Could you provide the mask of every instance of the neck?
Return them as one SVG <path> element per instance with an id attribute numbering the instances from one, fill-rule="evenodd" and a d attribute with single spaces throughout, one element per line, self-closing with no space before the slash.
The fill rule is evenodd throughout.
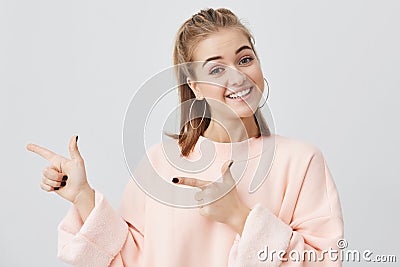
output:
<path id="1" fill-rule="evenodd" d="M 233 142 L 240 142 L 252 137 L 257 137 L 260 133 L 257 126 L 254 116 L 249 116 L 251 117 L 246 117 L 238 119 L 224 120 L 222 125 L 212 120 L 207 128 L 204 133 L 203 136 L 211 140 L 218 142 L 226 143 Z"/>

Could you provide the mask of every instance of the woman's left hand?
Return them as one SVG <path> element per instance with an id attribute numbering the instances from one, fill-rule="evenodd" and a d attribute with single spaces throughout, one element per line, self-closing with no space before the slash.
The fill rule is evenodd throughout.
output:
<path id="1" fill-rule="evenodd" d="M 173 181 L 179 184 L 200 188 L 202 190 L 195 194 L 195 199 L 201 203 L 206 203 L 205 205 L 200 207 L 199 212 L 201 215 L 208 218 L 228 225 L 234 229 L 241 236 L 245 222 L 250 210 L 240 199 L 236 187 L 236 181 L 234 180 L 230 171 L 230 167 L 234 161 L 228 160 L 230 161 L 225 162 L 221 168 L 222 178 L 222 182 L 212 182 L 186 177 L 175 177 L 179 179 L 178 182 L 175 178 Z"/>

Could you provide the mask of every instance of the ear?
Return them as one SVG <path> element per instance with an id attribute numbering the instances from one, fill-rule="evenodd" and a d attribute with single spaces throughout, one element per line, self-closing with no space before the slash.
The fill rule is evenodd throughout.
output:
<path id="1" fill-rule="evenodd" d="M 186 81 L 188 85 L 192 90 L 196 97 L 197 98 L 201 99 L 203 98 L 199 87 L 197 82 L 191 80 L 188 76 Z"/>

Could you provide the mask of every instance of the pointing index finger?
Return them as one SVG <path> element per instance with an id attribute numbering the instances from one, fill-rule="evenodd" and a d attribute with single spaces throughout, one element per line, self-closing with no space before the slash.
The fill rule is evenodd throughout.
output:
<path id="1" fill-rule="evenodd" d="M 178 181 L 175 183 L 179 184 L 186 185 L 188 186 L 201 188 L 212 183 L 212 181 L 198 180 L 200 179 L 185 177 L 175 177 L 173 180 L 173 182 Z M 179 180 L 174 180 L 177 179 Z"/>
<path id="2" fill-rule="evenodd" d="M 28 144 L 26 148 L 30 151 L 35 153 L 48 160 L 49 160 L 56 155 L 55 153 L 45 148 L 35 144 Z"/>

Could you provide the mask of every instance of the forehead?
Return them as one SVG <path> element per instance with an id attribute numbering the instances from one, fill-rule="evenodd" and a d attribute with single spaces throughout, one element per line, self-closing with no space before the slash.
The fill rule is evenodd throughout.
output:
<path id="1" fill-rule="evenodd" d="M 219 31 L 208 36 L 203 40 L 199 42 L 193 52 L 192 60 L 197 61 L 203 61 L 211 57 L 220 56 L 224 58 L 230 56 L 235 55 L 235 51 L 239 48 L 244 45 L 251 46 L 247 36 L 239 29 L 223 29 Z"/>

